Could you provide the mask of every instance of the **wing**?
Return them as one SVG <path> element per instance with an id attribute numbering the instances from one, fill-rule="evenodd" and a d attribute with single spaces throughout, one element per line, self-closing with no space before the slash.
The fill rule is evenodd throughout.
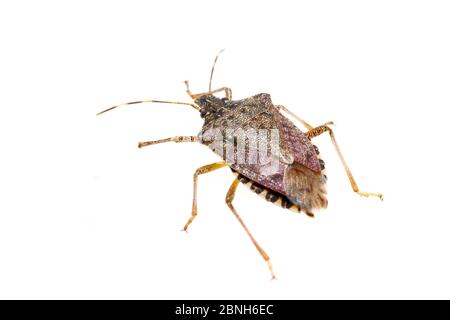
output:
<path id="1" fill-rule="evenodd" d="M 262 93 L 257 95 L 241 100 L 227 102 L 226 107 L 218 112 L 213 120 L 204 124 L 201 134 L 205 137 L 204 133 L 214 131 L 214 135 L 218 132 L 229 141 L 242 137 L 242 130 L 249 132 L 252 130 L 257 131 L 267 130 L 276 132 L 269 132 L 278 135 L 278 150 L 273 151 L 274 156 L 279 157 L 280 161 L 288 163 L 297 162 L 316 172 L 321 172 L 321 166 L 314 147 L 306 135 L 300 130 L 275 107 L 272 102 L 269 94 Z M 249 148 L 258 148 L 258 146 L 251 146 Z"/>
<path id="2" fill-rule="evenodd" d="M 292 155 L 286 154 L 281 145 L 277 123 L 273 113 L 278 112 L 271 102 L 270 95 L 262 93 L 242 100 L 229 102 L 227 112 L 222 114 L 214 123 L 210 123 L 208 127 L 220 130 L 220 134 L 224 137 L 223 141 L 223 145 L 209 145 L 213 150 L 220 155 L 232 168 L 248 178 L 268 188 L 278 192 L 284 194 L 283 181 L 284 172 L 286 168 L 286 164 L 292 162 Z"/>
<path id="3" fill-rule="evenodd" d="M 294 161 L 305 166 L 315 172 L 320 173 L 321 171 L 321 165 L 315 149 L 309 138 L 288 119 L 277 110 L 273 114 L 278 126 L 280 137 L 282 147 L 285 153 L 293 156 Z"/>
<path id="4" fill-rule="evenodd" d="M 216 119 L 205 124 L 202 130 L 202 134 L 211 129 L 218 131 L 223 138 L 219 143 L 206 144 L 215 152 L 219 154 L 232 168 L 248 178 L 267 188 L 285 195 L 302 204 L 303 208 L 316 207 L 316 201 L 310 201 L 306 198 L 307 190 L 318 190 L 321 168 L 319 159 L 313 146 L 307 136 L 296 127 L 290 120 L 283 116 L 273 104 L 269 94 L 259 94 L 243 100 L 229 102 L 225 110 L 222 110 Z"/>
<path id="5" fill-rule="evenodd" d="M 286 169 L 283 182 L 284 184 L 286 195 L 293 203 L 306 212 L 310 212 L 313 209 L 326 208 L 328 203 L 326 196 L 326 180 L 324 176 L 313 171 L 300 164 L 295 162 Z"/>

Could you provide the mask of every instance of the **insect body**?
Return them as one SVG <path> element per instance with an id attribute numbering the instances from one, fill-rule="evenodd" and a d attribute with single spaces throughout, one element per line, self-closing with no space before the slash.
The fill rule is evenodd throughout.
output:
<path id="1" fill-rule="evenodd" d="M 308 216 L 313 216 L 312 210 L 327 207 L 325 183 L 327 177 L 323 174 L 324 164 L 319 157 L 317 147 L 313 146 L 307 135 L 302 132 L 290 121 L 280 113 L 279 108 L 273 105 L 269 94 L 261 93 L 249 98 L 238 101 L 217 98 L 213 96 L 203 96 L 195 101 L 201 108 L 200 112 L 205 120 L 201 133 L 201 142 L 211 147 L 213 151 L 219 153 L 236 174 L 240 182 L 249 186 L 251 190 L 268 200 L 281 206 L 292 210 L 305 212 Z M 267 161 L 250 161 L 249 154 L 253 151 L 258 151 L 267 146 L 279 147 L 267 150 Z M 268 131 L 277 132 L 277 146 L 274 146 Z M 213 139 L 203 138 L 208 131 L 214 131 Z M 234 141 L 233 146 L 227 148 L 227 141 Z M 241 151 L 236 146 L 237 140 L 241 141 Z M 264 140 L 264 144 L 259 143 L 258 138 Z"/>
<path id="2" fill-rule="evenodd" d="M 258 251 L 267 263 L 273 278 L 275 277 L 269 257 L 254 238 L 232 204 L 239 183 L 246 185 L 254 192 L 267 200 L 284 208 L 314 216 L 313 211 L 327 207 L 325 166 L 317 147 L 312 144 L 311 139 L 323 133 L 328 132 L 347 174 L 354 192 L 366 197 L 371 196 L 382 198 L 381 194 L 361 192 L 358 187 L 343 157 L 329 123 L 314 128 L 281 105 L 273 105 L 269 94 L 263 93 L 241 100 L 232 100 L 232 90 L 227 87 L 211 90 L 211 83 L 217 56 L 216 56 L 211 73 L 208 92 L 196 94 L 191 93 L 187 80 L 185 82 L 189 96 L 193 99 L 193 103 L 156 100 L 137 101 L 115 106 L 98 113 L 98 115 L 120 106 L 149 102 L 188 105 L 199 111 L 204 123 L 198 136 L 179 136 L 153 141 L 139 142 L 139 148 L 166 142 L 200 142 L 222 157 L 222 161 L 210 164 L 199 168 L 195 171 L 193 179 L 194 185 L 192 212 L 183 229 L 186 231 L 197 215 L 197 190 L 198 176 L 225 167 L 230 167 L 236 177 L 226 194 L 226 203 L 243 227 Z M 282 113 L 290 114 L 308 130 L 304 133 Z M 217 98 L 213 93 L 225 92 L 226 98 Z"/>

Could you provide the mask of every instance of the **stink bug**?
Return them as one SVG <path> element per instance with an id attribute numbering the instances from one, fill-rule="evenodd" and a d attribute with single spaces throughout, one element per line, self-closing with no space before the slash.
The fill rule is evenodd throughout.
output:
<path id="1" fill-rule="evenodd" d="M 318 149 L 310 140 L 324 133 L 328 133 L 345 170 L 354 192 L 364 197 L 375 196 L 384 199 L 381 194 L 360 191 L 353 176 L 342 155 L 329 122 L 316 127 L 312 126 L 281 105 L 274 105 L 269 94 L 262 93 L 240 100 L 232 100 L 232 90 L 227 87 L 212 90 L 211 84 L 215 66 L 221 50 L 215 58 L 210 75 L 208 91 L 194 94 L 190 90 L 188 81 L 185 81 L 187 92 L 192 99 L 193 103 L 156 100 L 146 100 L 130 102 L 114 106 L 98 113 L 99 115 L 121 106 L 143 103 L 162 103 L 186 105 L 196 109 L 204 120 L 203 126 L 198 136 L 177 136 L 159 140 L 138 143 L 138 148 L 168 142 L 200 142 L 222 157 L 222 161 L 202 166 L 195 171 L 193 178 L 193 196 L 192 213 L 182 229 L 186 231 L 197 215 L 197 188 L 198 176 L 228 166 L 236 176 L 226 195 L 226 203 L 240 223 L 262 257 L 266 261 L 273 278 L 275 277 L 269 257 L 254 238 L 232 204 L 239 183 L 246 185 L 254 192 L 272 203 L 296 212 L 302 212 L 309 216 L 314 217 L 313 211 L 327 207 L 325 166 Z M 287 114 L 301 123 L 308 130 L 303 132 L 282 113 Z M 224 99 L 213 95 L 219 92 L 224 92 Z"/>

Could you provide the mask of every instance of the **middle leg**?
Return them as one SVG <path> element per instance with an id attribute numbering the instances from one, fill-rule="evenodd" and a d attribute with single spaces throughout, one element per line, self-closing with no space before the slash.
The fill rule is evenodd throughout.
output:
<path id="1" fill-rule="evenodd" d="M 287 108 L 282 105 L 275 105 L 276 108 L 280 110 L 282 110 L 294 118 L 298 121 L 306 128 L 309 130 L 314 129 L 314 127 L 292 112 Z M 330 121 L 324 124 L 325 125 L 334 125 L 334 121 Z"/>
<path id="2" fill-rule="evenodd" d="M 193 179 L 194 184 L 193 197 L 192 212 L 190 217 L 186 223 L 183 229 L 185 231 L 186 231 L 197 215 L 197 190 L 198 176 L 224 167 L 227 166 L 226 162 L 216 162 L 218 163 L 214 163 L 207 165 L 203 166 L 197 169 L 194 174 Z"/>
<path id="3" fill-rule="evenodd" d="M 274 107 L 276 107 L 280 110 L 282 110 L 300 122 L 303 126 L 309 130 L 315 128 L 308 123 L 296 115 L 288 109 L 282 105 L 277 105 Z"/>
<path id="4" fill-rule="evenodd" d="M 366 197 L 373 196 L 378 197 L 383 201 L 383 195 L 378 193 L 373 193 L 360 191 L 358 186 L 346 162 L 338 145 L 334 134 L 331 128 L 330 128 L 325 124 L 309 130 L 307 133 L 308 138 L 312 139 L 313 138 L 320 135 L 325 132 L 328 132 L 336 151 L 345 170 L 352 187 L 353 191 L 361 196 Z"/>

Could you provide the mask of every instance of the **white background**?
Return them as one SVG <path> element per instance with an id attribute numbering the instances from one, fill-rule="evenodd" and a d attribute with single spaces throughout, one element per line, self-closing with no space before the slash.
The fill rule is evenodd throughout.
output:
<path id="1" fill-rule="evenodd" d="M 448 171 L 448 112 L 450 105 L 450 9 L 447 1 L 254 1 L 76 1 L 11 1 L 0 4 L 0 137 L 1 141 L 0 182 L 0 298 L 291 298 L 450 298 Z M 234 204 L 252 232 L 271 257 L 279 280 L 272 282 L 265 264 L 223 201 L 233 177 L 227 168 L 199 178 L 199 214 L 188 234 L 179 231 L 190 214 L 194 169 L 218 159 L 210 150 L 198 144 L 164 144 L 139 150 L 136 142 L 179 135 L 195 135 L 203 123 L 196 111 L 188 107 L 172 105 L 136 105 L 96 117 L 94 113 L 117 103 L 149 98 L 189 101 L 182 81 L 189 78 L 193 91 L 206 91 L 212 59 L 221 48 L 226 48 L 216 67 L 214 87 L 229 85 L 236 99 L 262 92 L 270 93 L 275 104 L 283 104 L 312 124 L 335 120 L 337 139 L 362 190 L 385 193 L 385 201 L 361 198 L 353 193 L 327 135 L 316 139 L 329 173 L 329 208 L 311 219 L 271 205 L 240 186 Z"/>

